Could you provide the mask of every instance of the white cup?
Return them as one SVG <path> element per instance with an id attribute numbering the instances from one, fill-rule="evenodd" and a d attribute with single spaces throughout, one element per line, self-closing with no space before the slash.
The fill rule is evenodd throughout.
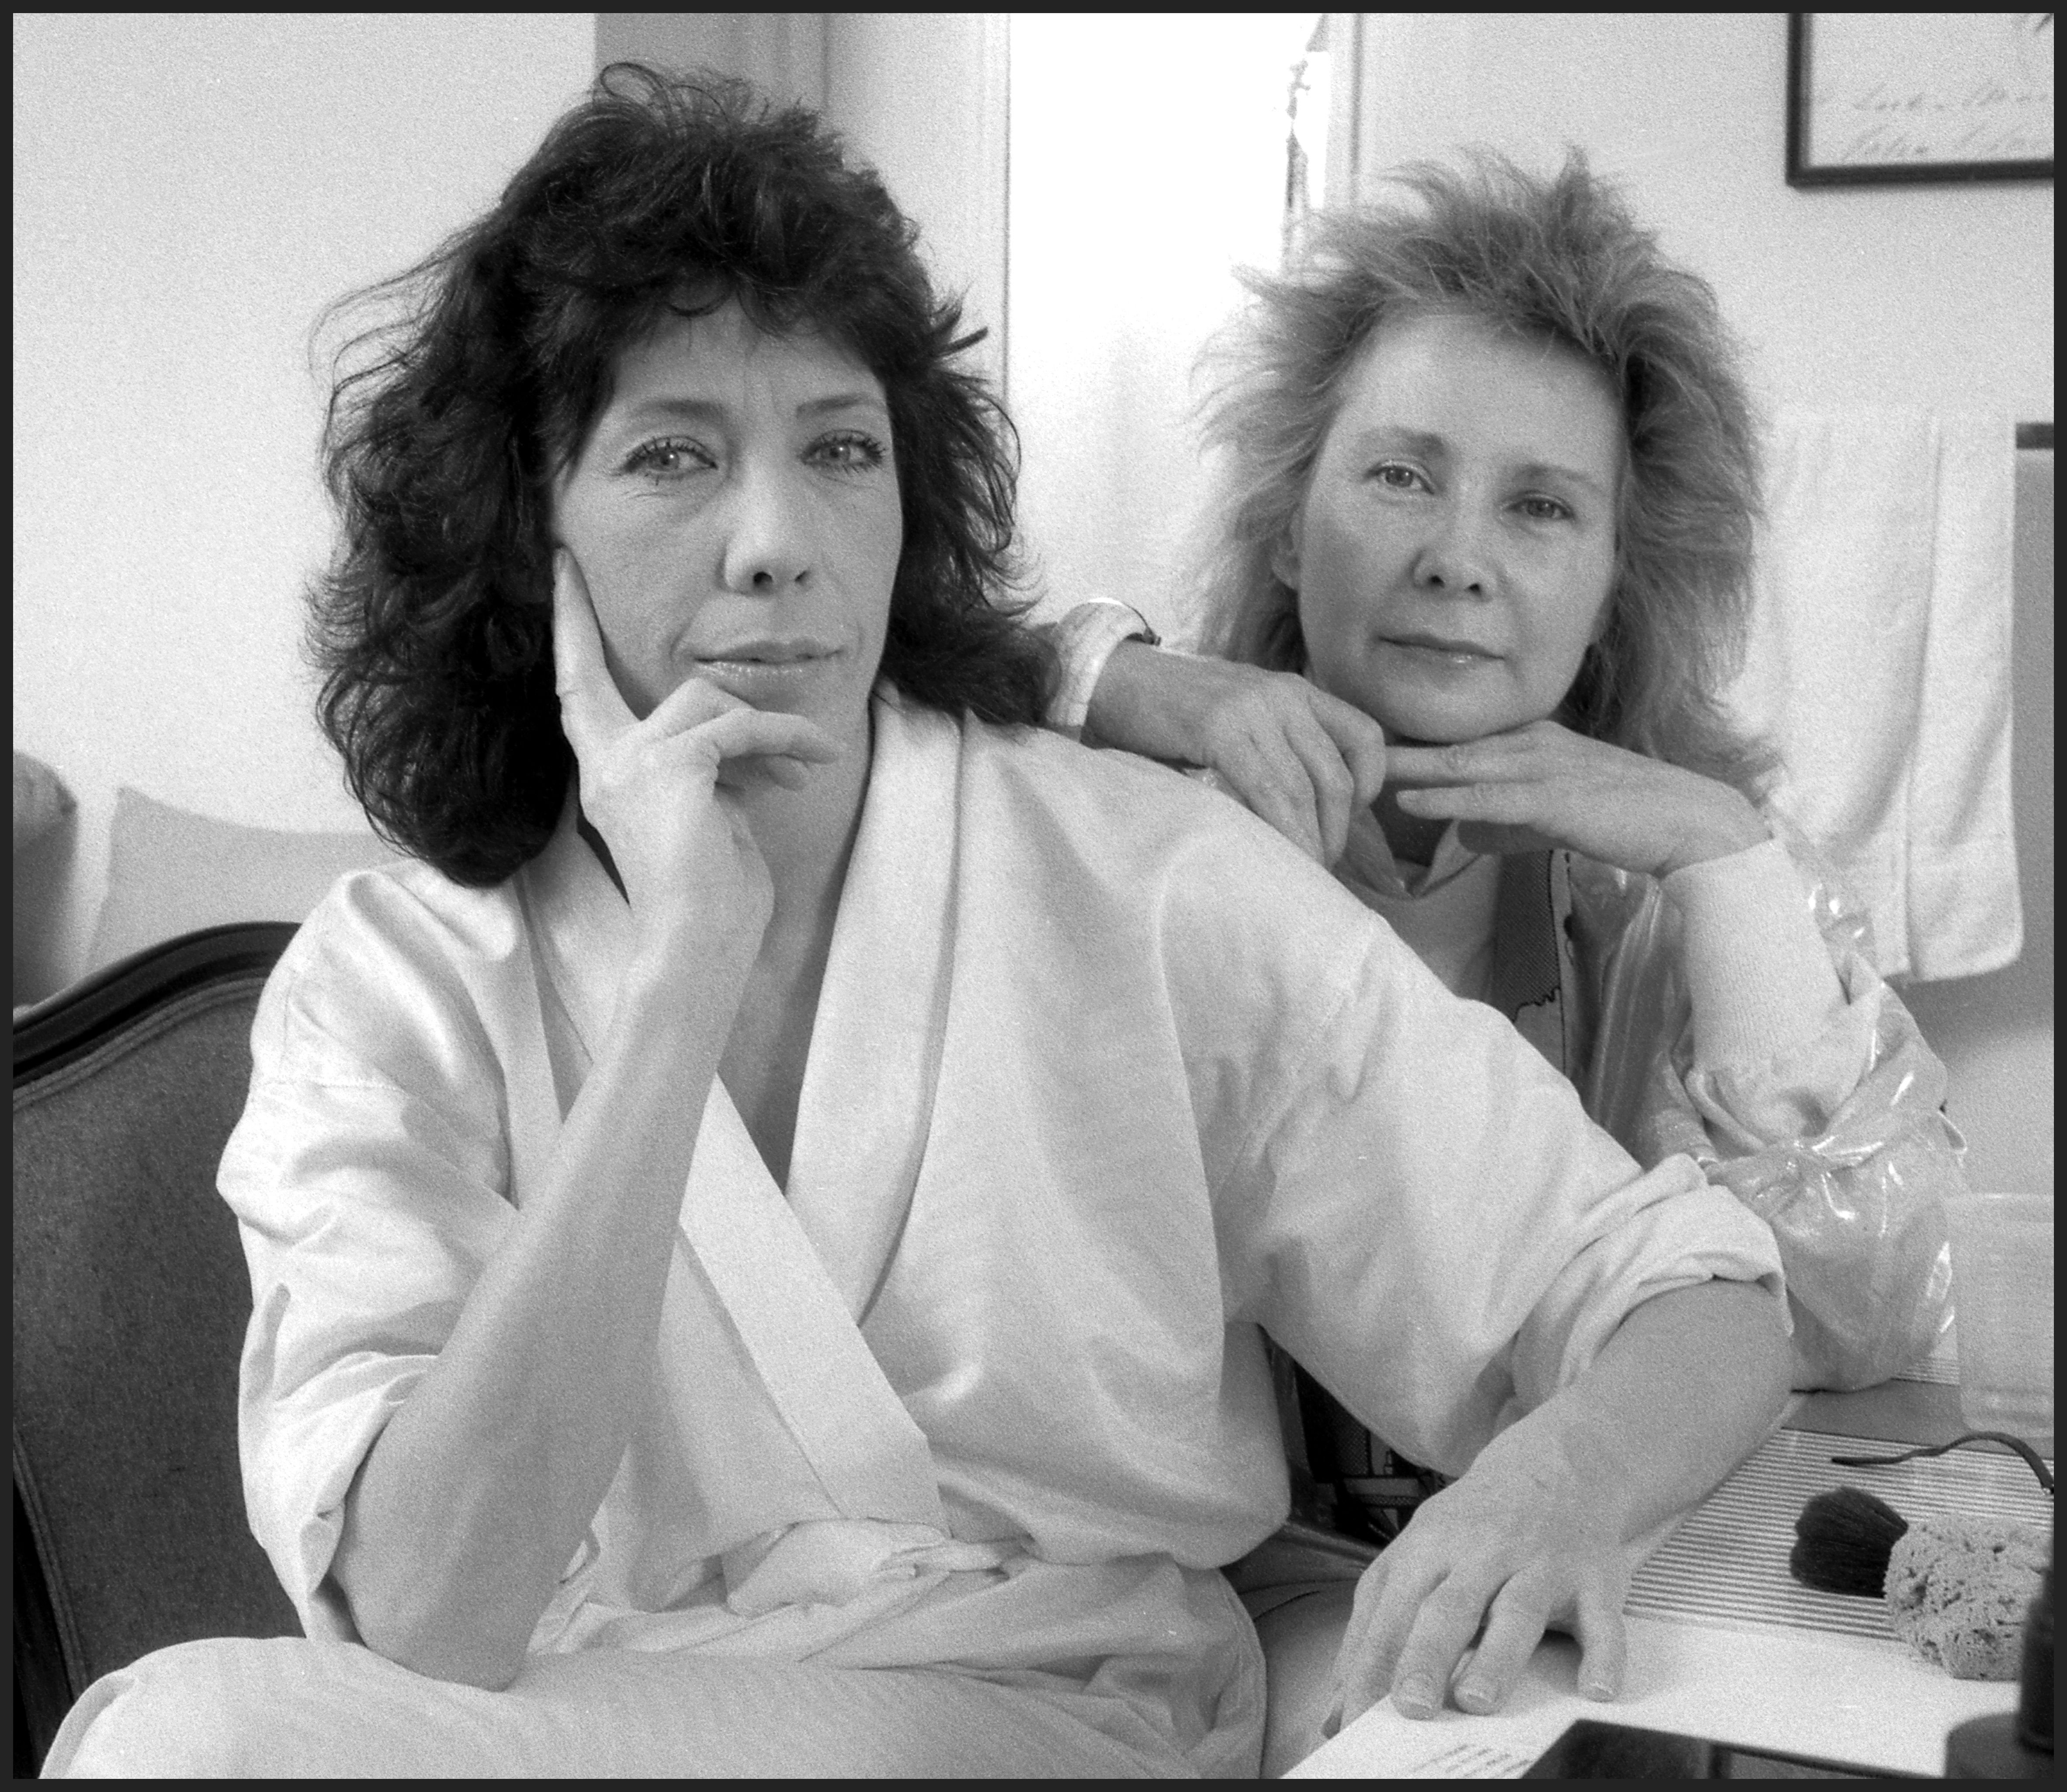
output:
<path id="1" fill-rule="evenodd" d="M 2053 1432 L 2054 1228 L 2053 1198 L 2046 1195 L 1976 1193 L 1952 1197 L 1947 1203 L 1951 1250 L 1962 1415 L 1970 1428 L 2010 1432 L 2051 1453 Z"/>

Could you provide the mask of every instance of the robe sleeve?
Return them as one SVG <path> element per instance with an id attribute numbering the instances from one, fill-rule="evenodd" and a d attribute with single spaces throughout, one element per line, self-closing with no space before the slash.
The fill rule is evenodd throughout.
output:
<path id="1" fill-rule="evenodd" d="M 1654 888 L 1593 868 L 1574 895 L 1598 945 L 1599 1019 L 1586 1083 L 1589 1109 L 1645 1163 L 1685 1153 L 1772 1226 L 1781 1246 L 1794 1316 L 1797 1387 L 1855 1389 L 1886 1380 L 1927 1353 L 1947 1322 L 1951 1294 L 1943 1201 L 1963 1189 L 1963 1142 L 1943 1113 L 1947 1074 L 1898 998 L 1877 973 L 1869 929 L 1802 840 L 1775 818 L 1798 888 L 1844 995 L 1823 1027 L 1766 1055 L 1704 1063 L 1683 969 L 1679 912 Z"/>
<path id="2" fill-rule="evenodd" d="M 1383 921 L 1245 817 L 1265 871 L 1219 874 L 1214 899 L 1165 916 L 1163 939 L 1182 1032 L 1216 1044 L 1193 1055 L 1192 1077 L 1224 1262 L 1228 1317 L 1262 1325 L 1362 1421 L 1415 1461 L 1460 1473 L 1496 1431 L 1582 1374 L 1628 1312 L 1654 1295 L 1710 1279 L 1758 1281 L 1780 1294 L 1780 1262 L 1769 1229 L 1681 1156 L 1645 1170 L 1586 1115 L 1574 1087 L 1489 1008 L 1452 996 Z"/>
<path id="3" fill-rule="evenodd" d="M 451 961 L 451 945 L 392 877 L 377 872 L 347 880 L 319 908 L 284 954 L 262 998 L 252 1033 L 254 1074 L 246 1107 L 226 1147 L 217 1181 L 239 1224 L 254 1294 L 240 1380 L 240 1452 L 250 1521 L 311 1636 L 357 1640 L 347 1610 L 327 1576 L 339 1541 L 345 1496 L 368 1451 L 437 1355 L 511 1217 L 502 1075 Z"/>

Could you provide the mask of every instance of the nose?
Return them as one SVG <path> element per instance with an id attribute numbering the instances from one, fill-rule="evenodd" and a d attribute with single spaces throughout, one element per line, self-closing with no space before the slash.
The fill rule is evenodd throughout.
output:
<path id="1" fill-rule="evenodd" d="M 744 469 L 735 490 L 733 512 L 724 550 L 723 579 L 726 589 L 739 595 L 774 596 L 792 587 L 808 586 L 814 570 L 810 522 L 804 502 L 783 469 L 752 467 Z"/>
<path id="2" fill-rule="evenodd" d="M 1492 588 L 1496 570 L 1486 529 L 1470 505 L 1455 504 L 1446 506 L 1417 553 L 1411 569 L 1415 584 L 1423 589 L 1446 591 L 1455 595 L 1486 595 Z"/>

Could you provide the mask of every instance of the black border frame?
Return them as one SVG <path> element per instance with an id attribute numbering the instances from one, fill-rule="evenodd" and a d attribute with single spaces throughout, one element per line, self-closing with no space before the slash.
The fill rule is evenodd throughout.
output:
<path id="1" fill-rule="evenodd" d="M 1810 67 L 1813 58 L 1812 14 L 1792 12 L 1787 14 L 1788 32 L 1785 151 L 1786 184 L 1797 189 L 1956 184 L 2051 180 L 2055 177 L 2053 159 L 1954 163 L 1911 163 L 1817 166 L 1805 163 Z"/>

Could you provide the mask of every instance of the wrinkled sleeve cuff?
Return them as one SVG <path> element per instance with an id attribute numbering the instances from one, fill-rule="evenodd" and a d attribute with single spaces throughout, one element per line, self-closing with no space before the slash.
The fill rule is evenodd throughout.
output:
<path id="1" fill-rule="evenodd" d="M 378 1437 L 429 1367 L 429 1359 L 400 1359 L 354 1365 L 342 1378 L 362 1384 L 351 1392 L 283 1418 L 247 1456 L 245 1491 L 252 1526 L 310 1638 L 356 1642 L 361 1640 L 330 1573 L 341 1537 L 345 1501 L 359 1470 Z"/>
<path id="2" fill-rule="evenodd" d="M 1091 697 L 1113 649 L 1124 640 L 1141 639 L 1155 644 L 1159 638 L 1143 617 L 1130 606 L 1106 599 L 1094 599 L 1078 605 L 1054 623 L 1038 625 L 1058 654 L 1062 672 L 1047 718 L 1050 727 L 1074 737 L 1081 736 Z"/>
<path id="3" fill-rule="evenodd" d="M 1517 1336 L 1513 1361 L 1517 1406 L 1502 1421 L 1539 1405 L 1584 1373 L 1630 1310 L 1659 1294 L 1711 1280 L 1760 1283 L 1784 1311 L 1786 1286 L 1779 1249 L 1771 1229 L 1728 1192 L 1708 1185 L 1697 1165 L 1684 1157 L 1671 1157 L 1646 1172 L 1636 1186 L 1646 1197 L 1642 1206 L 1576 1256 L 1559 1275 Z"/>

